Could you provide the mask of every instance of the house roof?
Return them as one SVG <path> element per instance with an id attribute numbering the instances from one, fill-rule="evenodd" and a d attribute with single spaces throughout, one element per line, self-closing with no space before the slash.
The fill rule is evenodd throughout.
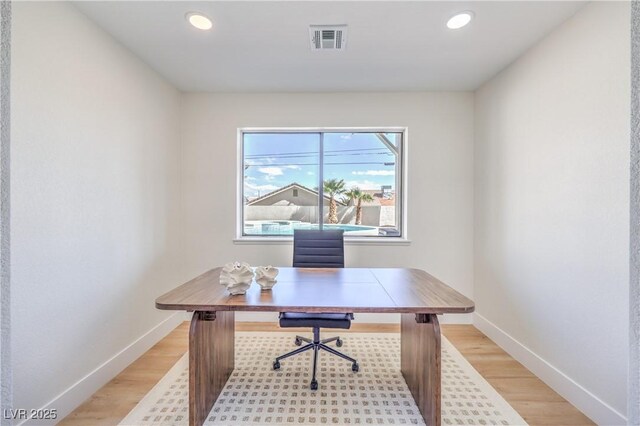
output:
<path id="1" fill-rule="evenodd" d="M 367 201 L 362 203 L 363 206 L 373 206 L 377 205 L 384 206 L 395 206 L 396 201 L 395 198 L 395 192 L 388 192 L 384 194 L 379 190 L 362 190 L 362 192 L 370 195 L 374 198 L 373 201 Z"/>
<path id="2" fill-rule="evenodd" d="M 289 189 L 294 188 L 300 190 L 305 191 L 314 195 L 318 197 L 318 192 L 303 185 L 294 182 L 290 184 L 281 188 L 277 189 L 262 196 L 256 198 L 248 202 L 247 205 L 251 205 L 265 200 Z M 335 202 L 339 205 L 345 205 L 343 202 L 336 198 Z M 328 202 L 331 198 L 325 195 L 324 199 Z"/>

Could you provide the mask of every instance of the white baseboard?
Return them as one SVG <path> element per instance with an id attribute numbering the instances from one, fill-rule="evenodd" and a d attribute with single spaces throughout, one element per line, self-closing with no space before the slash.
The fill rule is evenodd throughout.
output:
<path id="1" fill-rule="evenodd" d="M 439 316 L 439 324 L 473 324 L 473 314 L 446 314 Z"/>
<path id="2" fill-rule="evenodd" d="M 480 314 L 475 313 L 473 323 L 476 327 L 518 361 L 592 420 L 600 425 L 626 425 L 627 421 L 626 417 L 568 376 L 545 360 Z"/>
<path id="3" fill-rule="evenodd" d="M 57 420 L 38 420 L 30 419 L 23 421 L 18 425 L 40 425 L 55 424 L 69 414 L 90 396 L 104 385 L 170 332 L 187 318 L 183 312 L 176 312 L 133 342 L 118 353 L 64 391 L 40 409 L 45 410 L 57 409 Z"/>
<path id="4" fill-rule="evenodd" d="M 400 323 L 400 314 L 368 313 L 356 313 L 354 323 Z M 236 321 L 243 322 L 278 322 L 278 313 L 274 312 L 236 312 L 235 317 Z M 444 315 L 440 317 L 440 322 L 443 324 L 472 324 L 474 318 L 469 314 L 450 315 Z"/>

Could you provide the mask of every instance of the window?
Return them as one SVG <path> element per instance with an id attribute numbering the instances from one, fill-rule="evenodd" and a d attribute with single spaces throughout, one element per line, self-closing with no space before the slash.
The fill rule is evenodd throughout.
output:
<path id="1" fill-rule="evenodd" d="M 243 237 L 279 237 L 292 235 L 294 229 L 343 229 L 346 237 L 403 237 L 402 192 L 404 129 L 340 130 L 321 131 L 269 130 L 243 130 L 239 133 L 241 149 L 241 219 L 238 225 L 238 234 Z"/>

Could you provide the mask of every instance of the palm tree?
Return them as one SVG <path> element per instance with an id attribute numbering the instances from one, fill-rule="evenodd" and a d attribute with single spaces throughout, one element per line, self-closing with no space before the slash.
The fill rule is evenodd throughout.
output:
<path id="1" fill-rule="evenodd" d="M 355 205 L 357 200 L 362 193 L 360 189 L 357 187 L 352 187 L 349 191 L 345 192 L 344 195 L 343 202 L 346 204 L 354 203 L 352 204 Z"/>
<path id="2" fill-rule="evenodd" d="M 362 221 L 362 202 L 368 202 L 373 201 L 373 197 L 369 194 L 361 191 L 358 187 L 354 187 L 344 194 L 350 202 L 352 201 L 356 203 L 356 215 L 355 224 L 360 225 Z"/>
<path id="3" fill-rule="evenodd" d="M 329 195 L 330 199 L 329 212 L 329 223 L 335 224 L 338 223 L 337 210 L 337 206 L 335 198 L 336 196 L 345 193 L 345 183 L 343 179 L 338 180 L 336 179 L 330 179 L 323 182 L 323 189 L 324 193 Z"/>

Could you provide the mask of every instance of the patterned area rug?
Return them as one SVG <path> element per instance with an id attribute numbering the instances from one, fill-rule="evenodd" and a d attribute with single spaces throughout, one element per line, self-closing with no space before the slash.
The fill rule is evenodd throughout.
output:
<path id="1" fill-rule="evenodd" d="M 357 424 L 394 425 L 424 425 L 423 420 L 400 371 L 400 335 L 396 333 L 344 333 L 341 351 L 356 358 L 360 366 L 360 373 L 352 373 L 350 363 L 323 351 L 319 356 L 318 391 L 309 391 L 312 351 L 283 360 L 279 372 L 271 369 L 274 357 L 294 349 L 294 333 L 270 332 L 236 332 L 236 367 L 209 415 L 205 425 L 349 425 Z M 442 343 L 442 425 L 527 425 L 517 413 L 480 375 L 443 336 Z M 130 413 L 120 425 L 188 425 L 188 355 L 184 355 L 176 364 Z"/>

